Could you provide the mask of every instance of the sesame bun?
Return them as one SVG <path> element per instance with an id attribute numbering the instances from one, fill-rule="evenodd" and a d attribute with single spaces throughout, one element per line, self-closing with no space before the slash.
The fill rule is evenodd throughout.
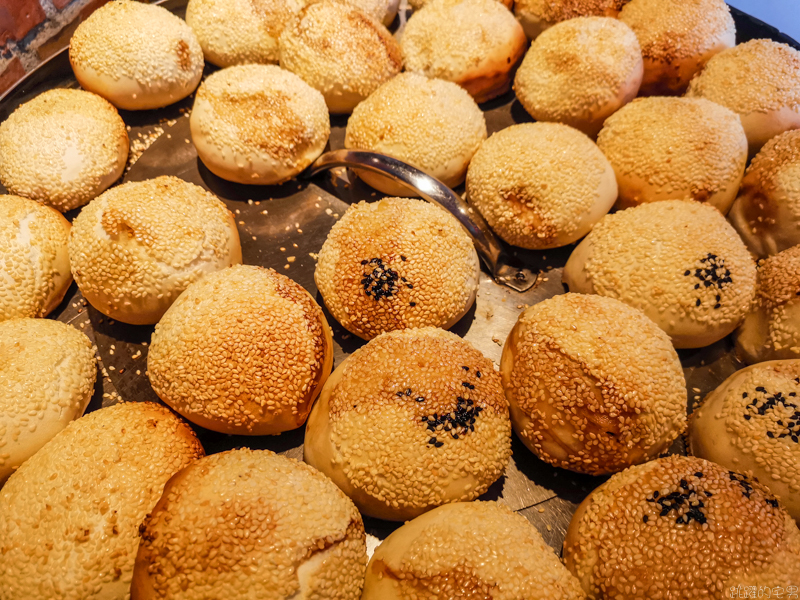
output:
<path id="1" fill-rule="evenodd" d="M 710 206 L 693 202 L 665 201 L 647 204 L 604 217 L 572 253 L 564 269 L 563 280 L 572 292 L 612 297 L 641 310 L 669 335 L 675 348 L 696 348 L 712 344 L 732 332 L 748 311 L 755 293 L 756 273 L 755 264 L 740 239 L 718 211 Z"/>
<path id="2" fill-rule="evenodd" d="M 331 230 L 319 253 L 315 274 L 315 281 L 329 311 L 347 330 L 364 339 L 370 339 L 386 331 L 429 326 L 450 328 L 473 306 L 479 281 L 480 263 L 472 241 L 459 223 L 445 210 L 421 200 L 396 198 L 386 198 L 377 202 L 353 204 Z"/>
<path id="3" fill-rule="evenodd" d="M 70 260 L 75 279 L 83 295 L 96 309 L 114 319 L 131 324 L 155 324 L 187 286 L 204 275 L 241 262 L 241 246 L 233 215 L 217 197 L 200 187 L 169 175 L 150 180 L 123 184 L 107 191 L 84 208 L 75 220 L 69 239 Z"/>
<path id="4" fill-rule="evenodd" d="M 174 600 L 197 600 L 210 598 L 359 600 L 366 560 L 365 533 L 361 517 L 351 501 L 325 477 L 303 463 L 263 450 L 238 449 L 207 456 L 170 478 L 158 503 L 143 524 L 131 591 L 131 600 L 155 600 L 167 597 Z"/>
<path id="5" fill-rule="evenodd" d="M 121 176 L 127 161 L 129 142 L 125 124 L 113 106 L 97 95 L 79 90 L 55 89 L 44 92 L 17 108 L 7 120 L 0 125 L 0 180 L 10 193 L 30 198 L 64 212 L 85 204 L 106 189 Z"/>
<path id="6" fill-rule="evenodd" d="M 308 84 L 321 92 L 331 113 L 349 113 L 383 83 L 398 74 L 402 67 L 400 47 L 390 32 L 378 21 L 358 9 L 338 1 L 328 0 L 312 4 L 301 11 L 296 20 L 285 28 L 280 38 L 280 63 L 282 67 L 298 75 Z"/>
<path id="7" fill-rule="evenodd" d="M 129 0 L 116 0 L 103 6 L 78 26 L 70 41 L 69 58 L 76 78 L 82 87 L 107 99 L 118 108 L 132 110 L 160 108 L 181 100 L 193 92 L 200 81 L 204 69 L 203 52 L 192 29 L 181 19 L 162 7 Z"/>
<path id="8" fill-rule="evenodd" d="M 218 176 L 237 183 L 267 185 L 282 183 L 300 173 L 320 155 L 326 146 L 330 132 L 329 114 L 322 94 L 305 83 L 300 77 L 273 65 L 245 65 L 226 68 L 210 75 L 198 89 L 190 119 L 191 134 L 199 156 L 207 168 Z"/>
<path id="9" fill-rule="evenodd" d="M 565 568 L 538 532 L 525 518 L 494 502 L 452 503 L 435 509 L 407 523 L 388 536 L 376 550 L 368 566 L 362 600 L 437 600 L 441 598 L 491 598 L 495 600 L 510 600 L 520 598 L 528 600 L 581 600 L 585 598 L 578 582 Z"/>
<path id="10" fill-rule="evenodd" d="M 679 94 L 684 92 L 693 76 L 700 71 L 714 55 L 735 45 L 736 31 L 734 22 L 725 0 L 632 0 L 624 6 L 619 14 L 619 19 L 633 30 L 638 37 L 644 62 L 644 75 L 640 90 L 642 95 Z"/>
<path id="11" fill-rule="evenodd" d="M 501 365 L 503 383 L 510 405 L 514 429 L 528 448 L 544 461 L 563 468 L 594 475 L 608 474 L 653 459 L 666 450 L 686 428 L 686 389 L 681 364 L 668 336 L 642 312 L 612 298 L 566 294 L 540 302 L 522 313 L 505 343 Z"/>
<path id="12" fill-rule="evenodd" d="M 420 169 L 451 187 L 456 187 L 463 182 L 470 161 L 480 145 L 488 137 L 483 113 L 469 94 L 455 84 L 437 79 L 429 79 L 416 73 L 402 73 L 381 86 L 366 100 L 356 107 L 347 124 L 345 148 L 369 150 L 391 156 Z M 364 171 L 358 171 L 358 175 L 368 184 L 386 194 L 396 196 L 415 196 L 415 192 L 382 176 Z"/>
<path id="13" fill-rule="evenodd" d="M 333 359 L 331 333 L 321 309 L 300 285 L 270 269 L 239 265 L 206 276 L 189 286 L 170 308 L 155 328 L 148 356 L 148 373 L 151 385 L 164 402 L 195 424 L 222 433 L 252 435 L 271 435 L 298 428 L 305 422 L 313 402 L 331 371 Z"/>
<path id="14" fill-rule="evenodd" d="M 616 17 L 621 9 L 629 0 L 515 0 L 514 5 L 514 12 L 528 38 L 536 39 L 542 32 L 560 22 L 580 17 L 591 16 Z"/>
<path id="15" fill-rule="evenodd" d="M 0 297 L 0 321 L 17 317 L 44 317 L 57 307 L 63 299 L 72 281 L 67 244 L 71 225 L 58 211 L 28 199 L 12 195 L 1 195 L 0 200 L 0 254 L 3 258 L 0 268 L 0 274 L 5 282 Z"/>
<path id="16" fill-rule="evenodd" d="M 744 176 L 739 194 L 729 213 L 729 219 L 752 253 L 760 257 L 778 253 L 800 243 L 800 130 L 792 130 L 781 134 L 768 141 L 751 162 Z"/>
<path id="17" fill-rule="evenodd" d="M 467 177 L 467 193 L 470 203 L 477 208 L 497 234 L 508 243 L 530 249 L 544 249 L 564 246 L 580 239 L 610 210 L 617 198 L 617 185 L 612 167 L 594 143 L 578 130 L 556 123 L 530 123 L 511 126 L 495 134 L 483 143 L 470 164 Z"/>
<path id="18" fill-rule="evenodd" d="M 305 461 L 328 476 L 351 498 L 363 514 L 383 519 L 406 521 L 444 503 L 470 501 L 484 493 L 503 473 L 511 454 L 511 424 L 500 378 L 492 363 L 470 344 L 454 334 L 432 327 L 384 333 L 358 350 L 343 362 L 330 377 L 309 418 L 304 445 Z"/>
<path id="19" fill-rule="evenodd" d="M 431 0 L 408 0 L 408 5 L 415 10 L 418 10 L 428 3 Z M 508 10 L 512 10 L 514 4 L 514 0 L 496 0 L 505 6 Z"/>
<path id="20" fill-rule="evenodd" d="M 689 440 L 692 454 L 731 469 L 750 473 L 774 493 L 794 519 L 800 523 L 800 395 L 800 360 L 781 360 L 766 362 L 737 371 L 705 398 L 702 406 L 693 413 L 690 420 Z"/>
<path id="21" fill-rule="evenodd" d="M 567 568 L 578 577 L 589 598 L 628 600 L 648 598 L 725 598 L 731 588 L 749 585 L 786 588 L 800 580 L 800 532 L 785 510 L 762 485 L 744 476 L 699 458 L 670 456 L 630 468 L 614 476 L 586 498 L 573 516 L 564 544 L 564 558 Z"/>
<path id="22" fill-rule="evenodd" d="M 457 83 L 466 89 L 480 104 L 504 93 L 510 88 L 513 71 L 527 50 L 527 40 L 521 27 L 507 8 L 495 0 L 432 0 L 413 14 L 407 22 L 400 41 L 406 70 Z"/>
<path id="23" fill-rule="evenodd" d="M 619 186 L 618 207 L 624 208 L 662 200 L 694 200 L 715 206 L 725 215 L 736 197 L 743 176 L 747 159 L 747 140 L 738 116 L 724 107 L 703 99 L 652 97 L 635 100 L 607 119 L 597 139 L 598 145 L 614 168 Z"/>
<path id="24" fill-rule="evenodd" d="M 559 23 L 537 38 L 531 46 L 517 72 L 514 85 L 516 96 L 527 112 L 538 121 L 556 121 L 576 128 L 591 136 L 596 136 L 606 118 L 635 97 L 642 79 L 643 65 L 638 41 L 632 30 L 617 19 L 602 17 L 582 17 Z"/>
<path id="25" fill-rule="evenodd" d="M 277 63 L 279 59 L 278 39 L 284 28 L 290 23 L 305 4 L 307 0 L 189 0 L 186 9 L 186 22 L 193 30 L 208 62 L 220 67 L 254 63 L 260 64 Z"/>
<path id="26" fill-rule="evenodd" d="M 362 11 L 387 27 L 391 25 L 397 15 L 400 3 L 400 0 L 343 0 L 348 4 Z"/>
<path id="27" fill-rule="evenodd" d="M 82 333 L 67 324 L 47 319 L 23 318 L 0 322 L 0 484 L 26 460 L 69 423 L 82 415 L 92 396 L 96 374 L 95 357 L 90 340 Z"/>
<path id="28" fill-rule="evenodd" d="M 768 140 L 785 131 L 800 128 L 800 52 L 785 44 L 761 39 L 747 42 L 725 51 L 710 61 L 706 67 L 692 82 L 687 93 L 691 97 L 703 97 L 727 107 L 740 115 L 749 143 L 751 155 L 757 152 Z"/>
<path id="29" fill-rule="evenodd" d="M 204 453 L 190 427 L 163 406 L 150 403 L 129 402 L 101 409 L 72 422 L 18 469 L 0 490 L 0 579 L 4 599 L 42 598 L 68 600 L 119 600 L 128 597 L 139 539 L 139 526 L 155 505 L 167 480 Z"/>
<path id="30" fill-rule="evenodd" d="M 800 246 L 795 246 L 767 259 L 759 265 L 756 297 L 750 312 L 736 332 L 736 351 L 749 364 L 770 360 L 800 358 Z"/>

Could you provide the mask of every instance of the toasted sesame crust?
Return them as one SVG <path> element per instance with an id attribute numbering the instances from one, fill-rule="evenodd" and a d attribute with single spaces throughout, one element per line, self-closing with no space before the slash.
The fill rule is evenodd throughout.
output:
<path id="1" fill-rule="evenodd" d="M 529 522 L 503 505 L 493 502 L 470 502 L 451 504 L 437 508 L 409 522 L 391 534 L 376 550 L 368 566 L 363 600 L 448 600 L 456 598 L 470 600 L 583 600 L 585 596 L 578 582 L 565 568 Z"/>
<path id="2" fill-rule="evenodd" d="M 201 79 L 204 65 L 202 49 L 190 27 L 181 19 L 162 7 L 129 0 L 116 0 L 103 6 L 78 26 L 70 41 L 69 58 L 77 80 L 84 89 L 97 93 L 119 108 L 134 110 L 159 108 L 177 102 L 194 91 Z"/>
<path id="3" fill-rule="evenodd" d="M 343 0 L 347 3 L 359 9 L 387 27 L 391 25 L 395 18 L 398 12 L 400 0 Z"/>
<path id="4" fill-rule="evenodd" d="M 733 229 L 716 209 L 704 204 L 676 200 L 650 203 L 605 216 L 573 252 L 564 269 L 564 281 L 572 292 L 597 294 L 614 298 L 643 311 L 670 336 L 676 348 L 694 348 L 711 344 L 733 331 L 747 312 L 755 293 L 756 271 L 754 262 Z"/>
<path id="5" fill-rule="evenodd" d="M 545 30 L 560 22 L 580 17 L 593 16 L 616 17 L 621 9 L 630 0 L 515 0 L 514 5 L 514 12 L 528 38 L 535 39 Z"/>
<path id="6" fill-rule="evenodd" d="M 504 389 L 509 400 L 514 427 L 527 447 L 548 463 L 575 471 L 597 475 L 611 473 L 651 459 L 663 452 L 686 427 L 686 390 L 681 364 L 668 336 L 640 311 L 611 298 L 566 294 L 538 303 L 523 312 L 505 344 L 501 366 Z"/>
<path id="7" fill-rule="evenodd" d="M 194 423 L 224 433 L 251 435 L 270 435 L 297 428 L 305 422 L 313 402 L 331 371 L 333 359 L 331 333 L 320 307 L 300 285 L 273 270 L 252 266 L 238 265 L 206 276 L 191 285 L 179 297 L 156 326 L 148 356 L 148 374 L 154 390 L 171 407 Z"/>
<path id="8" fill-rule="evenodd" d="M 406 520 L 447 502 L 469 501 L 484 493 L 503 472 L 511 454 L 511 426 L 499 374 L 494 371 L 493 364 L 471 345 L 454 334 L 433 327 L 385 333 L 358 350 L 341 364 L 328 381 L 309 419 L 304 447 L 306 461 L 327 475 L 349 495 L 364 514 L 390 520 Z"/>
<path id="9" fill-rule="evenodd" d="M 671 456 L 630 468 L 614 476 L 586 499 L 573 517 L 564 545 L 564 558 L 568 569 L 579 578 L 590 599 L 660 600 L 728 597 L 728 588 L 743 584 L 787 587 L 800 578 L 800 533 L 786 511 L 762 485 L 742 475 L 696 457 Z"/>
<path id="10" fill-rule="evenodd" d="M 534 123 L 511 126 L 495 134 L 481 145 L 470 164 L 467 177 L 467 195 L 470 203 L 476 207 L 494 230 L 508 243 L 530 249 L 554 248 L 575 242 L 589 232 L 594 224 L 610 210 L 617 198 L 617 185 L 613 169 L 598 147 L 584 134 L 568 126 L 555 123 Z"/>
<path id="11" fill-rule="evenodd" d="M 370 339 L 385 331 L 428 326 L 447 328 L 455 324 L 473 305 L 477 291 L 480 265 L 472 241 L 457 221 L 443 209 L 421 200 L 398 198 L 386 198 L 377 202 L 353 204 L 331 230 L 320 252 L 315 272 L 315 281 L 329 311 L 349 331 L 365 339 Z"/>
<path id="12" fill-rule="evenodd" d="M 233 215 L 217 197 L 200 187 L 169 175 L 150 180 L 123 184 L 108 191 L 90 203 L 75 219 L 69 242 L 71 265 L 75 279 L 83 295 L 95 308 L 114 319 L 133 324 L 151 324 L 157 322 L 172 303 L 187 286 L 204 275 L 241 262 L 241 247 Z"/>
<path id="13" fill-rule="evenodd" d="M 71 423 L 21 466 L 0 491 L 0 600 L 39 600 L 43 598 L 64 600 L 125 599 L 129 593 L 137 548 L 139 525 L 155 505 L 168 479 L 204 453 L 190 427 L 160 404 L 130 402 L 100 409 Z"/>
<path id="14" fill-rule="evenodd" d="M 232 598 L 250 600 L 295 598 L 313 600 L 357 600 L 360 596 L 366 559 L 365 533 L 361 517 L 352 502 L 325 477 L 303 463 L 263 450 L 238 449 L 208 456 L 175 475 L 167 484 L 161 499 L 141 527 L 141 539 L 132 588 L 132 600 Z"/>

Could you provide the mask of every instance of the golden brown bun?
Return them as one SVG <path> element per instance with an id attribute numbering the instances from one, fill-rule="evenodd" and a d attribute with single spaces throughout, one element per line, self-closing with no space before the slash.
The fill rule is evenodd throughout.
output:
<path id="1" fill-rule="evenodd" d="M 163 176 L 150 180 L 122 184 L 106 192 L 89 204 L 75 219 L 69 242 L 71 264 L 75 279 L 84 297 L 98 310 L 114 319 L 131 324 L 155 324 L 186 287 L 207 273 L 217 271 L 241 262 L 241 246 L 233 215 L 217 197 L 200 187 L 171 176 Z"/>
<path id="2" fill-rule="evenodd" d="M 0 291 L 0 321 L 20 317 L 45 317 L 61 303 L 72 281 L 68 251 L 68 241 L 71 225 L 58 211 L 40 204 L 32 200 L 12 195 L 2 195 L 0 199 L 0 254 L 3 258 L 0 273 L 4 282 Z"/>
<path id="3" fill-rule="evenodd" d="M 362 600 L 435 600 L 446 599 L 539 600 L 584 600 L 585 596 L 578 582 L 564 567 L 538 532 L 525 518 L 494 502 L 471 502 L 445 505 L 414 519 L 393 532 L 376 550 L 368 566 Z"/>
<path id="4" fill-rule="evenodd" d="M 621 9 L 629 0 L 515 0 L 514 5 L 514 12 L 528 38 L 535 40 L 542 32 L 560 22 L 580 17 L 590 16 L 617 17 Z"/>
<path id="5" fill-rule="evenodd" d="M 391 25 L 397 15 L 400 3 L 400 0 L 342 0 L 349 4 L 362 11 L 387 27 Z"/>
<path id="6" fill-rule="evenodd" d="M 297 428 L 303 424 L 332 367 L 333 353 L 331 333 L 321 309 L 300 285 L 273 270 L 254 266 L 237 265 L 205 276 L 191 285 L 180 295 L 155 328 L 148 356 L 148 375 L 154 390 L 164 402 L 195 424 L 222 433 L 249 435 L 270 435 Z"/>
<path id="7" fill-rule="evenodd" d="M 727 598 L 731 588 L 741 586 L 789 587 L 800 579 L 800 531 L 785 510 L 764 487 L 755 481 L 708 461 L 692 457 L 670 456 L 630 468 L 616 475 L 589 495 L 573 516 L 564 544 L 564 560 L 568 569 L 579 579 L 585 592 L 594 600 L 641 600 L 655 598 Z"/>
<path id="8" fill-rule="evenodd" d="M 604 217 L 572 253 L 564 269 L 563 280 L 572 292 L 587 294 L 593 293 L 617 299 L 642 311 L 669 335 L 675 348 L 695 348 L 712 344 L 732 332 L 745 316 L 755 293 L 756 271 L 754 262 L 733 229 L 716 209 L 704 204 L 676 200 L 645 204 Z"/>
<path id="9" fill-rule="evenodd" d="M 76 78 L 82 87 L 107 99 L 118 108 L 136 110 L 160 108 L 181 100 L 193 92 L 201 80 L 204 66 L 203 52 L 192 29 L 181 19 L 163 7 L 130 0 L 116 0 L 101 7 L 78 26 L 70 41 L 69 58 Z"/>
<path id="10" fill-rule="evenodd" d="M 614 168 L 619 186 L 618 208 L 626 208 L 644 203 L 665 200 L 694 200 L 712 205 L 724 214 L 728 212 L 737 194 L 745 169 L 747 157 L 747 139 L 737 114 L 723 107 L 703 99 L 651 97 L 636 99 L 608 118 L 598 136 L 597 143 Z"/>
<path id="11" fill-rule="evenodd" d="M 408 520 L 444 503 L 472 500 L 482 494 L 502 475 L 511 454 L 511 426 L 499 374 L 494 371 L 493 364 L 471 345 L 454 334 L 433 327 L 384 333 L 358 350 L 343 362 L 329 379 L 309 418 L 304 445 L 305 461 L 328 476 L 351 498 L 362 513 L 387 520 Z"/>
<path id="12" fill-rule="evenodd" d="M 613 169 L 598 147 L 584 134 L 568 126 L 556 123 L 531 123 L 511 126 L 495 134 L 482 144 L 469 166 L 467 180 L 467 194 L 470 204 L 477 208 L 495 232 L 508 243 L 530 249 L 544 249 L 564 246 L 580 239 L 610 210 L 617 198 L 617 185 Z"/>
<path id="13" fill-rule="evenodd" d="M 4 600 L 124 600 L 129 595 L 142 520 L 153 509 L 168 479 L 203 454 L 203 449 L 189 426 L 163 406 L 151 403 L 129 402 L 101 409 L 71 423 L 17 470 L 0 490 L 0 596 Z"/>
<path id="14" fill-rule="evenodd" d="M 536 304 L 522 313 L 505 343 L 501 365 L 504 389 L 510 404 L 513 427 L 526 446 L 540 458 L 559 467 L 595 475 L 612 473 L 657 457 L 686 429 L 686 389 L 681 364 L 668 336 L 642 312 L 611 298 L 566 293 Z"/>
<path id="15" fill-rule="evenodd" d="M 315 272 L 315 281 L 329 311 L 347 330 L 364 339 L 370 339 L 383 332 L 409 328 L 429 326 L 450 328 L 473 306 L 479 282 L 480 263 L 472 241 L 455 218 L 443 209 L 421 200 L 400 198 L 386 198 L 377 202 L 353 204 L 331 230 L 320 252 Z"/>

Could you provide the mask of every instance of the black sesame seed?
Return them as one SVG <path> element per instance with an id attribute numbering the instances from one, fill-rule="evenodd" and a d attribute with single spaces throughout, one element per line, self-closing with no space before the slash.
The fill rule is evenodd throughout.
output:
<path id="1" fill-rule="evenodd" d="M 744 417 L 745 420 L 751 420 L 751 415 L 747 414 L 745 414 Z"/>
<path id="2" fill-rule="evenodd" d="M 480 378 L 481 378 L 482 375 L 480 371 L 477 371 L 476 374 L 477 377 Z"/>
<path id="3" fill-rule="evenodd" d="M 402 255 L 400 256 L 401 260 L 405 262 L 408 259 L 404 256 Z"/>
<path id="4" fill-rule="evenodd" d="M 420 403 L 425 401 L 425 398 L 420 396 L 415 399 L 416 402 Z"/>
<path id="5" fill-rule="evenodd" d="M 686 270 L 684 273 L 684 276 L 688 276 L 691 275 L 691 271 L 690 270 Z"/>
<path id="6" fill-rule="evenodd" d="M 410 302 L 409 304 L 411 307 L 415 307 L 416 306 L 416 302 L 412 302 L 414 301 Z"/>
<path id="7" fill-rule="evenodd" d="M 698 299 L 696 301 L 696 306 L 700 307 L 699 306 L 701 305 L 701 301 L 702 300 Z"/>
<path id="8" fill-rule="evenodd" d="M 648 515 L 644 515 L 643 518 L 643 522 L 646 523 L 649 521 L 649 517 Z"/>

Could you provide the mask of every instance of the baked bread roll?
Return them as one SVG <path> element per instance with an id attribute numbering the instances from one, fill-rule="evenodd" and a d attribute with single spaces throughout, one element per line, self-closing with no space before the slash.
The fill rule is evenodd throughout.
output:
<path id="1" fill-rule="evenodd" d="M 727 598 L 738 592 L 739 586 L 786 589 L 800 580 L 800 532 L 786 511 L 764 487 L 752 479 L 705 460 L 692 457 L 670 456 L 626 469 L 596 489 L 578 508 L 570 524 L 564 544 L 564 560 L 568 569 L 577 576 L 589 598 L 628 600 L 650 598 Z"/>
<path id="2" fill-rule="evenodd" d="M 530 249 L 545 249 L 563 246 L 579 240 L 611 209 L 617 198 L 617 185 L 613 169 L 598 147 L 585 135 L 573 128 L 558 123 L 529 123 L 511 126 L 495 134 L 482 144 L 469 165 L 466 190 L 470 204 L 477 208 L 495 232 L 508 243 Z"/>
<path id="3" fill-rule="evenodd" d="M 471 97 L 461 88 L 455 84 L 437 79 L 429 79 L 416 73 L 401 73 L 380 87 L 368 98 L 356 107 L 346 126 L 345 148 L 367 150 L 392 156 L 417 168 L 438 179 L 452 189 L 463 183 L 470 160 L 487 136 L 484 114 Z M 383 176 L 366 171 L 357 171 L 359 177 L 369 185 L 388 195 L 397 196 L 415 196 L 416 192 Z"/>
<path id="4" fill-rule="evenodd" d="M 528 38 L 535 40 L 542 32 L 560 22 L 584 16 L 593 16 L 616 17 L 621 9 L 629 0 L 515 0 L 514 5 L 514 12 Z"/>
<path id="5" fill-rule="evenodd" d="M 793 518 L 800 523 L 800 395 L 800 360 L 780 360 L 766 362 L 737 371 L 705 398 L 701 407 L 694 411 L 690 420 L 689 441 L 692 454 L 731 469 L 750 473 L 778 497 Z"/>
<path id="6" fill-rule="evenodd" d="M 408 0 L 408 5 L 415 10 L 419 10 L 430 1 L 428 0 Z M 514 4 L 514 0 L 496 0 L 504 5 L 507 9 L 511 10 Z M 362 2 L 365 0 L 361 0 Z"/>
<path id="7" fill-rule="evenodd" d="M 151 403 L 129 402 L 101 409 L 72 422 L 18 469 L 0 490 L 0 598 L 7 600 L 59 599 L 64 600 L 123 600 L 129 597 L 141 522 L 153 509 L 170 477 L 204 454 L 203 449 L 189 426 L 163 406 Z"/>
<path id="8" fill-rule="evenodd" d="M 151 385 L 160 398 L 176 411 L 197 425 L 223 433 L 249 435 L 270 435 L 297 428 L 303 424 L 332 367 L 333 353 L 331 333 L 321 309 L 300 285 L 271 269 L 238 265 L 205 276 L 191 285 L 179 297 L 156 326 L 148 355 L 148 373 Z"/>
<path id="9" fill-rule="evenodd" d="M 223 202 L 201 187 L 171 176 L 163 176 L 150 180 L 126 183 L 108 191 L 90 203 L 75 219 L 69 242 L 70 260 L 75 279 L 83 295 L 96 309 L 114 319 L 131 324 L 155 324 L 186 287 L 204 275 L 241 262 L 241 246 L 234 218 Z"/>
<path id="10" fill-rule="evenodd" d="M 732 332 L 748 312 L 755 293 L 756 273 L 755 264 L 740 239 L 718 211 L 710 206 L 694 202 L 666 201 L 646 204 L 604 217 L 572 253 L 564 269 L 563 279 L 571 291 L 586 294 L 593 293 L 616 299 L 641 310 L 669 335 L 675 348 L 695 348 L 712 344 Z"/>
<path id="11" fill-rule="evenodd" d="M 0 255 L 3 259 L 0 269 L 0 274 L 5 282 L 0 297 L 0 321 L 20 317 L 44 317 L 56 308 L 62 301 L 72 281 L 67 244 L 71 225 L 59 212 L 29 199 L 11 195 L 2 195 L 0 199 Z"/>
<path id="12" fill-rule="evenodd" d="M 347 3 L 362 11 L 387 27 L 391 25 L 397 15 L 400 3 L 400 0 L 343 0 Z"/>
<path id="13" fill-rule="evenodd" d="M 498 600 L 521 598 L 528 600 L 583 600 L 585 596 L 576 580 L 564 567 L 538 532 L 525 518 L 494 502 L 471 502 L 445 505 L 412 520 L 393 532 L 378 546 L 368 566 L 362 600 L 437 600 L 441 598 L 492 598 Z"/>
<path id="14" fill-rule="evenodd" d="M 96 374 L 95 353 L 87 336 L 67 324 L 47 319 L 24 318 L 0 322 L 0 486 L 16 469 L 70 422 L 83 414 L 93 394 Z"/>
<path id="15" fill-rule="evenodd" d="M 800 130 L 791 130 L 778 135 L 765 144 L 761 150 L 752 160 L 744 176 L 739 194 L 731 209 L 728 218 L 751 252 L 760 258 L 780 252 L 800 243 Z"/>
<path id="16" fill-rule="evenodd" d="M 70 40 L 69 58 L 76 78 L 82 87 L 103 97 L 120 109 L 135 110 L 160 108 L 176 102 L 191 94 L 200 82 L 204 67 L 203 52 L 192 29 L 181 19 L 162 7 L 129 0 L 116 0 L 101 7 L 78 26 Z"/>
<path id="17" fill-rule="evenodd" d="M 329 477 L 352 499 L 363 514 L 389 520 L 408 520 L 442 504 L 473 500 L 485 492 L 502 474 L 511 455 L 511 424 L 500 378 L 492 363 L 470 344 L 454 334 L 433 328 L 422 328 L 386 333 L 376 338 L 347 358 L 331 376 L 309 418 L 304 445 L 305 461 Z"/>
<path id="18" fill-rule="evenodd" d="M 97 95 L 79 90 L 55 89 L 44 92 L 19 107 L 0 125 L 0 181 L 10 193 L 30 198 L 64 212 L 83 205 L 104 191 L 122 175 L 128 157 L 129 141 L 125 124 L 113 106 Z"/>
<path id="19" fill-rule="evenodd" d="M 513 71 L 523 56 L 527 47 L 527 40 L 521 27 L 506 7 L 496 0 L 432 0 L 409 18 L 400 40 L 406 71 L 421 73 L 429 77 L 455 82 L 463 87 L 480 103 L 493 99 L 509 90 Z"/>
<path id="20" fill-rule="evenodd" d="M 725 215 L 736 197 L 744 173 L 747 157 L 747 139 L 737 115 L 724 107 L 701 99 L 654 97 L 634 100 L 607 119 L 596 142 L 614 168 L 619 186 L 618 208 L 623 208 L 663 200 L 694 200 L 715 206 Z"/>
<path id="21" fill-rule="evenodd" d="M 663 95 L 682 94 L 695 74 L 701 71 L 711 58 L 718 53 L 735 45 L 736 41 L 735 24 L 725 0 L 631 0 L 620 10 L 619 19 L 633 30 L 639 39 L 644 62 L 644 75 L 640 90 L 642 95 Z"/>
<path id="22" fill-rule="evenodd" d="M 479 282 L 480 263 L 472 241 L 460 224 L 445 210 L 421 200 L 394 198 L 387 198 L 373 203 L 361 202 L 352 206 L 332 228 L 320 251 L 315 272 L 315 282 L 331 314 L 351 333 L 368 340 L 386 331 L 431 326 L 447 329 L 464 316 L 474 303 Z"/>
<path id="23" fill-rule="evenodd" d="M 754 154 L 769 140 L 783 132 L 800 128 L 800 52 L 792 47 L 770 40 L 760 39 L 750 41 L 725 51 L 710 61 L 703 70 L 691 83 L 687 92 L 688 97 L 703 97 L 726 107 L 739 114 L 748 139 L 750 154 Z"/>
<path id="24" fill-rule="evenodd" d="M 667 335 L 640 311 L 611 298 L 566 293 L 533 305 L 523 312 L 505 342 L 501 364 L 503 384 L 510 406 L 514 429 L 528 448 L 544 461 L 569 470 L 596 475 L 613 473 L 654 458 L 666 450 L 686 428 L 686 386 L 680 361 Z"/>
<path id="25" fill-rule="evenodd" d="M 267 185 L 279 184 L 299 174 L 321 154 L 327 143 L 330 132 L 330 120 L 323 96 L 296 75 L 273 65 L 245 65 L 230 67 L 212 74 L 203 83 L 197 92 L 190 120 L 191 135 L 199 157 L 210 171 L 220 177 L 237 183 Z"/>

